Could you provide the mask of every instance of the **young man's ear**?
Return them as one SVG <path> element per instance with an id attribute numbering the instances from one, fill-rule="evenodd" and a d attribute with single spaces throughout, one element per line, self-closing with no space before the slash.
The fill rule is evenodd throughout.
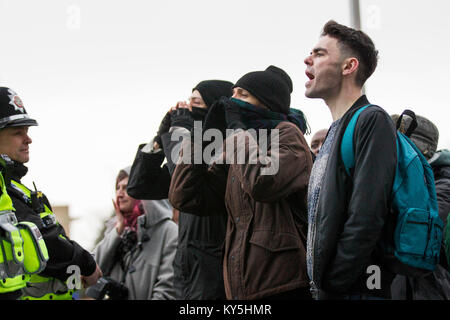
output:
<path id="1" fill-rule="evenodd" d="M 356 72 L 359 66 L 359 62 L 357 58 L 353 57 L 351 57 L 346 59 L 345 58 L 343 65 L 342 73 L 344 76 L 349 75 L 353 73 L 356 75 Z"/>

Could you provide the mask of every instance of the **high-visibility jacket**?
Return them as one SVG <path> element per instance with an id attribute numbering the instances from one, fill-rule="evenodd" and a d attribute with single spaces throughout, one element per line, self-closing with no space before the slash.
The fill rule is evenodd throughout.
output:
<path id="1" fill-rule="evenodd" d="M 6 185 L 2 174 L 0 172 L 0 191 L 1 189 L 0 201 L 0 293 L 7 293 L 20 290 L 26 286 L 33 273 L 41 272 L 45 267 L 48 257 L 47 248 L 40 232 L 36 225 L 30 222 L 18 222 L 14 212 L 15 210 L 6 189 Z M 3 167 L 3 161 L 0 161 L 0 167 Z"/>
<path id="2" fill-rule="evenodd" d="M 66 284 L 58 279 L 37 274 L 30 275 L 28 286 L 22 289 L 23 293 L 21 299 L 24 300 L 72 300 L 73 298 L 74 290 L 69 290 Z M 26 202 L 32 203 L 33 208 L 40 217 L 44 226 L 47 227 L 58 223 L 54 214 L 48 206 L 42 201 L 41 202 L 43 196 L 41 192 L 37 191 L 32 195 L 32 191 L 22 184 L 11 179 L 11 187 L 21 193 Z M 61 233 L 59 236 L 65 238 Z M 32 202 L 37 202 L 37 204 Z"/>

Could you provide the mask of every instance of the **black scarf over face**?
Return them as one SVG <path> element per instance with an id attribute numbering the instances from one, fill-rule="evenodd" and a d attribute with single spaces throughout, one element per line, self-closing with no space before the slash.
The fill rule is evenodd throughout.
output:
<path id="1" fill-rule="evenodd" d="M 203 122 L 206 117 L 207 112 L 208 114 L 208 109 L 196 107 L 192 107 L 192 109 L 191 114 L 195 122 L 196 121 L 201 121 Z"/>

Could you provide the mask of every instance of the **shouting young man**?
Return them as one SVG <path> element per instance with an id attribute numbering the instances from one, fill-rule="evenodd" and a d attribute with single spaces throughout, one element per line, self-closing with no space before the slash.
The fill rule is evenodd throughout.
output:
<path id="1" fill-rule="evenodd" d="M 357 110 L 370 104 L 362 89 L 365 82 L 373 73 L 377 65 L 377 51 L 371 39 L 362 32 L 329 20 L 325 25 L 318 42 L 308 57 L 305 58 L 307 80 L 305 95 L 310 98 L 322 98 L 330 110 L 333 121 L 312 169 L 308 193 L 308 213 L 309 225 L 307 247 L 307 266 L 313 296 L 317 299 L 357 299 L 390 298 L 389 288 L 394 275 L 386 269 L 387 254 L 385 248 L 392 233 L 387 231 L 388 214 L 390 210 L 389 199 L 394 178 L 396 162 L 396 145 L 395 126 L 387 113 L 379 106 L 371 105 L 360 114 L 355 129 L 353 138 L 355 165 L 349 175 L 346 171 L 341 156 L 341 142 L 348 123 Z"/>

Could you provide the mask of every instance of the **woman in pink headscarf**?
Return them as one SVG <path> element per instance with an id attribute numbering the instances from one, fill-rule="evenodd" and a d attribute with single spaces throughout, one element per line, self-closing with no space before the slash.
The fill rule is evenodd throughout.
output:
<path id="1" fill-rule="evenodd" d="M 167 199 L 161 200 L 136 200 L 128 195 L 127 188 L 130 166 L 120 171 L 116 179 L 116 196 L 113 202 L 115 210 L 114 225 L 108 228 L 103 239 L 94 250 L 95 258 L 98 264 L 104 272 L 105 277 L 103 283 L 107 280 L 114 283 L 116 288 L 120 288 L 116 297 L 109 295 L 111 299 L 146 300 L 163 300 L 174 299 L 173 276 L 173 260 L 175 256 L 177 245 L 178 227 L 172 220 L 172 208 Z M 104 299 L 104 297 L 98 294 L 99 289 L 86 292 L 88 296 L 98 299 Z"/>
<path id="2" fill-rule="evenodd" d="M 132 230 L 132 231 L 136 231 L 137 218 L 143 213 L 141 201 L 133 198 L 128 195 L 127 190 L 126 191 L 129 177 L 129 173 L 126 168 L 121 170 L 118 175 L 116 179 L 116 198 L 113 202 L 116 214 L 116 225 L 115 223 L 116 231 L 121 236 L 126 227 Z"/>

